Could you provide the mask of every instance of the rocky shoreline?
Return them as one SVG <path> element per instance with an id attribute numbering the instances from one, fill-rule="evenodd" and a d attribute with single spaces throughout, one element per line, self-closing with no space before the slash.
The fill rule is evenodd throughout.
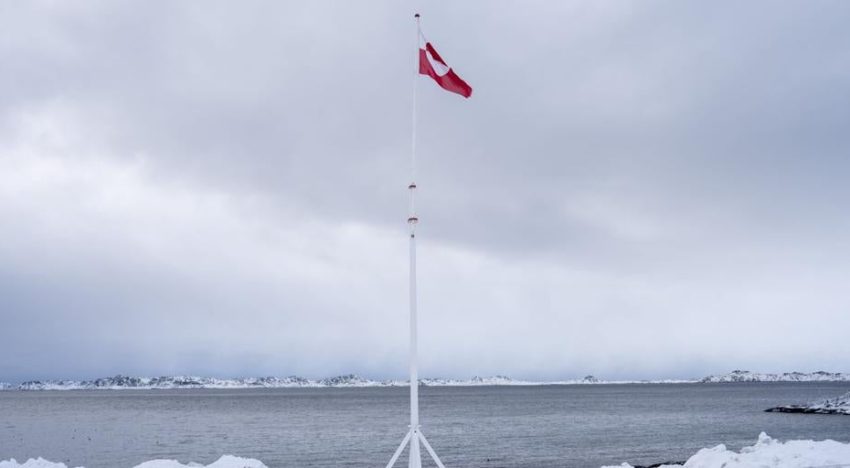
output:
<path id="1" fill-rule="evenodd" d="M 850 392 L 841 396 L 806 405 L 786 405 L 769 408 L 764 411 L 768 412 L 796 413 L 811 414 L 833 414 L 850 415 Z"/>

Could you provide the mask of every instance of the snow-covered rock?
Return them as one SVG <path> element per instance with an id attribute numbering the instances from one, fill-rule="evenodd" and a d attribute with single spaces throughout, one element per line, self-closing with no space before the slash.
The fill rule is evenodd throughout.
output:
<path id="1" fill-rule="evenodd" d="M 823 400 L 818 402 L 805 405 L 787 405 L 770 408 L 764 411 L 771 412 L 806 413 L 817 414 L 835 414 L 850 415 L 850 392 L 835 398 Z"/>
<path id="2" fill-rule="evenodd" d="M 850 374 L 819 371 L 810 373 L 795 372 L 791 372 L 779 374 L 763 373 L 758 373 L 742 370 L 735 370 L 730 373 L 721 375 L 714 375 L 706 377 L 700 380 L 701 383 L 719 383 L 742 382 L 799 382 L 850 381 Z"/>
<path id="3" fill-rule="evenodd" d="M 791 440 L 784 443 L 770 437 L 762 431 L 755 445 L 742 448 L 739 452 L 729 450 L 722 444 L 712 448 L 705 448 L 700 450 L 686 461 L 684 465 L 663 465 L 659 468 L 671 468 L 681 466 L 688 468 L 784 468 L 829 467 L 847 466 L 850 462 L 850 444 L 842 443 L 831 440 L 818 441 L 804 440 Z M 631 468 L 630 464 L 624 463 L 618 467 L 602 467 L 605 468 Z"/>

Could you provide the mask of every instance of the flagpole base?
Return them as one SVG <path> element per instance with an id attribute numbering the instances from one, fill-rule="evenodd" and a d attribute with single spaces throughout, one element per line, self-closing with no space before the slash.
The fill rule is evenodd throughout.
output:
<path id="1" fill-rule="evenodd" d="M 409 455 L 408 468 L 421 468 L 422 466 L 420 447 L 420 443 L 424 446 L 429 455 L 439 468 L 445 468 L 445 467 L 430 444 L 418 428 L 412 428 L 405 436 L 389 462 L 385 468 L 393 468 L 406 446 L 410 445 L 409 450 Z"/>

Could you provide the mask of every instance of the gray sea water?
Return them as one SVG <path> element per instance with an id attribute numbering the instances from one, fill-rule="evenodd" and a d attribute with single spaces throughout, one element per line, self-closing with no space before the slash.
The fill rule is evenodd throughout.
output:
<path id="1" fill-rule="evenodd" d="M 164 458 L 210 463 L 224 453 L 260 459 L 270 467 L 383 467 L 407 430 L 408 393 L 406 388 L 354 388 L 338 389 L 161 390 L 0 392 L 0 459 L 39 457 L 87 468 L 127 468 L 146 460 Z M 723 443 L 732 448 L 753 444 L 761 430 L 777 438 L 833 439 L 850 442 L 850 416 L 763 413 L 766 407 L 836 396 L 850 390 L 850 383 L 767 383 L 759 384 L 663 384 L 512 387 L 421 388 L 423 431 L 448 467 L 528 468 L 551 467 L 596 467 L 628 461 L 637 465 L 685 459 L 699 448 Z"/>

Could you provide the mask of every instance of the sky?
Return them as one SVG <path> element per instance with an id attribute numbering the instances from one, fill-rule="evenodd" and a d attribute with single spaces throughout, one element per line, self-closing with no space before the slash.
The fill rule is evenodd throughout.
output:
<path id="1" fill-rule="evenodd" d="M 609 378 L 684 378 L 731 371 L 849 371 L 850 187 L 850 6 L 847 2 L 537 1 L 402 2 L 1 1 L 0 16 L 0 381 L 130 375 L 285 376 L 325 377 L 350 372 L 373 378 L 404 378 L 407 370 L 407 202 L 416 39 L 413 11 L 421 12 L 423 31 L 450 66 L 475 89 L 470 100 L 445 92 L 424 76 L 418 79 L 418 263 L 420 320 L 420 376 L 455 377 L 502 374 L 524 379 Z"/>

